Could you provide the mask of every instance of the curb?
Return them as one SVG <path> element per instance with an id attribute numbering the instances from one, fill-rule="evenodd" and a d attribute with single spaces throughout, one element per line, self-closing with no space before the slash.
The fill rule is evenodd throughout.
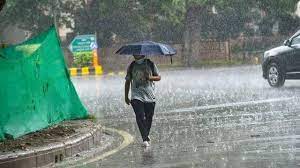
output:
<path id="1" fill-rule="evenodd" d="M 75 138 L 72 138 L 64 142 L 57 143 L 53 144 L 34 150 L 25 151 L 21 151 L 16 153 L 11 153 L 7 155 L 0 157 L 0 168 L 21 168 L 38 167 L 42 167 L 49 166 L 62 161 L 66 158 L 71 157 L 81 152 L 86 151 L 90 149 L 95 146 L 99 145 L 101 137 L 102 127 L 98 124 L 92 131 L 79 136 Z"/>
<path id="2" fill-rule="evenodd" d="M 89 67 L 75 68 L 69 68 L 69 72 L 71 76 L 79 76 L 94 75 L 101 75 L 103 74 L 103 70 L 102 66 L 97 66 L 93 67 Z"/>
<path id="3" fill-rule="evenodd" d="M 90 67 L 74 68 L 69 68 L 70 77 L 71 76 L 87 76 L 91 75 L 100 76 L 105 75 L 110 76 L 124 76 L 126 75 L 125 71 L 113 72 L 109 72 L 105 74 L 103 72 L 103 70 L 101 66 L 98 66 L 94 67 Z"/>
<path id="4" fill-rule="evenodd" d="M 124 131 L 115 129 L 113 128 L 105 128 L 104 126 L 104 130 L 110 131 L 111 132 L 116 133 L 122 136 L 123 138 L 123 142 L 116 148 L 103 154 L 89 160 L 81 164 L 83 165 L 87 165 L 87 164 L 101 160 L 102 160 L 107 157 L 114 154 L 123 149 L 129 145 L 134 142 L 134 137 L 128 133 Z"/>
<path id="5" fill-rule="evenodd" d="M 104 75 L 109 76 L 124 76 L 127 74 L 123 71 L 115 72 L 109 72 L 104 74 L 102 71 L 102 70 L 97 69 L 93 67 L 85 67 L 81 68 L 70 68 L 69 71 L 71 77 L 80 76 L 106 76 Z"/>
<path id="6" fill-rule="evenodd" d="M 125 131 L 112 128 L 109 128 L 103 127 L 103 130 L 106 131 L 110 132 L 114 134 L 117 134 L 122 137 L 123 141 L 117 147 L 110 150 L 104 153 L 98 155 L 98 152 L 95 156 L 95 154 L 91 157 L 84 158 L 79 160 L 76 160 L 73 162 L 65 164 L 64 163 L 55 165 L 55 166 L 60 167 L 68 167 L 72 168 L 79 167 L 84 167 L 91 163 L 95 162 L 100 161 L 122 150 L 132 143 L 133 143 L 135 138 L 132 135 Z"/>

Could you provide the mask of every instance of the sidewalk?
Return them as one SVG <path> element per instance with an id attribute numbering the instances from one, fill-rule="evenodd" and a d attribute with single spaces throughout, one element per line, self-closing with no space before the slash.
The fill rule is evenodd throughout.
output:
<path id="1" fill-rule="evenodd" d="M 104 132 L 100 124 L 89 120 L 76 120 L 72 121 L 66 121 L 59 124 L 51 127 L 37 132 L 26 135 L 15 140 L 7 140 L 3 142 L 0 142 L 0 168 L 26 168 L 35 167 L 50 166 L 63 161 L 68 158 L 76 156 L 79 153 L 90 149 L 97 146 L 102 146 L 109 147 L 111 142 L 114 137 Z"/>

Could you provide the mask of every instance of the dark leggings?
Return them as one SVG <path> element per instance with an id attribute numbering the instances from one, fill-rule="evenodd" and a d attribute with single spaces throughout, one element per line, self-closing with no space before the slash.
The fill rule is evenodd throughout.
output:
<path id="1" fill-rule="evenodd" d="M 135 113 L 136 117 L 136 121 L 142 137 L 143 141 L 150 141 L 149 137 L 148 137 L 149 135 L 152 123 L 152 119 L 154 114 L 155 104 L 155 102 L 148 103 L 144 102 L 135 99 L 131 101 L 131 104 Z"/>

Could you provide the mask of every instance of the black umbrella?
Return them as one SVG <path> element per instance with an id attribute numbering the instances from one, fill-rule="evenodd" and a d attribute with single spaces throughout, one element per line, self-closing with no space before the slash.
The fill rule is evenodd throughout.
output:
<path id="1" fill-rule="evenodd" d="M 121 47 L 116 53 L 116 54 L 125 55 L 136 55 L 153 56 L 157 56 L 162 55 L 167 56 L 171 56 L 175 55 L 176 54 L 176 50 L 170 46 L 166 44 L 159 43 L 150 41 L 142 41 L 144 42 L 140 42 L 128 44 Z M 171 58 L 171 63 L 172 61 L 172 57 Z"/>

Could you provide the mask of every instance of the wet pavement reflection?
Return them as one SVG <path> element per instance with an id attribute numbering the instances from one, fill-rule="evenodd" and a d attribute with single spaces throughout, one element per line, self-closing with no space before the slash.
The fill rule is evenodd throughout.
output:
<path id="1" fill-rule="evenodd" d="M 124 104 L 124 77 L 120 76 L 86 77 L 73 78 L 73 81 L 82 100 L 91 113 L 95 114 L 103 125 L 127 131 L 135 137 L 134 143 L 116 154 L 102 160 L 86 166 L 88 167 L 205 167 L 209 168 L 216 167 L 234 167 L 238 168 L 247 167 L 251 168 L 258 167 L 300 167 L 300 108 L 299 103 L 300 81 L 287 81 L 285 87 L 278 89 L 270 88 L 265 80 L 261 76 L 260 66 L 248 66 L 244 67 L 203 69 L 189 69 L 166 71 L 161 72 L 162 81 L 156 84 L 157 94 L 157 106 L 151 132 L 152 146 L 146 149 L 141 146 L 141 139 L 135 121 L 135 116 L 130 106 Z"/>

